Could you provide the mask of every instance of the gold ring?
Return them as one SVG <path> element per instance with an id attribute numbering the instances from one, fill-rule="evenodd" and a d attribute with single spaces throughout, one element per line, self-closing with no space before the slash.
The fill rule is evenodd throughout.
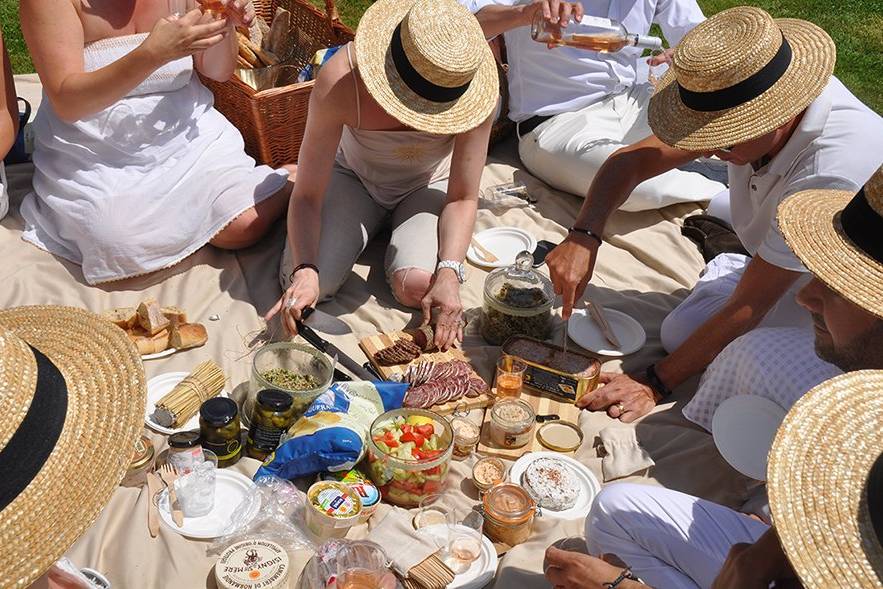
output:
<path id="1" fill-rule="evenodd" d="M 619 410 L 621 416 L 624 412 L 624 407 L 623 403 L 619 403 L 618 402 L 617 407 Z"/>

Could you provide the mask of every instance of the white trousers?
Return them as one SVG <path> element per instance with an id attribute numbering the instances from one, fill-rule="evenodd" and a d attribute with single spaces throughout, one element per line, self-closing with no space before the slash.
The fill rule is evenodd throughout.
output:
<path id="1" fill-rule="evenodd" d="M 686 589 L 709 588 L 718 574 L 731 547 L 738 543 L 753 543 L 769 529 L 767 525 L 721 505 L 678 492 L 659 487 L 626 483 L 605 486 L 596 498 L 586 522 L 585 533 L 589 552 L 594 555 L 613 554 L 627 564 L 636 575 L 655 589 Z"/>
<path id="2" fill-rule="evenodd" d="M 530 172 L 554 188 L 584 197 L 599 168 L 614 151 L 650 136 L 652 132 L 647 121 L 647 113 L 650 95 L 649 84 L 635 85 L 627 92 L 612 96 L 578 111 L 556 115 L 523 136 L 519 142 L 519 154 L 522 162 Z M 692 202 L 709 200 L 724 189 L 724 185 L 708 179 L 699 173 L 675 169 L 640 183 L 620 209 L 627 211 L 635 211 L 657 209 L 680 202 Z"/>
<path id="3" fill-rule="evenodd" d="M 697 329 L 723 308 L 734 292 L 751 258 L 740 254 L 726 253 L 719 255 L 709 262 L 691 293 L 663 320 L 660 336 L 663 347 L 669 353 L 675 350 Z M 796 293 L 812 278 L 808 274 L 795 282 L 792 286 L 768 312 L 758 327 L 790 327 L 811 328 L 812 323 L 810 313 L 796 302 Z"/>

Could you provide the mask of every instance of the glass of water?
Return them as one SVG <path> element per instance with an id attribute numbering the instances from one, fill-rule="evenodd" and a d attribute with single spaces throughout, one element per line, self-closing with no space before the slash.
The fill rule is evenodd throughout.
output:
<path id="1" fill-rule="evenodd" d="M 203 450 L 205 461 L 196 464 L 191 472 L 178 478 L 175 482 L 175 489 L 182 512 L 185 517 L 199 517 L 208 514 L 214 508 L 216 470 L 218 460 L 216 455 L 208 450 Z"/>

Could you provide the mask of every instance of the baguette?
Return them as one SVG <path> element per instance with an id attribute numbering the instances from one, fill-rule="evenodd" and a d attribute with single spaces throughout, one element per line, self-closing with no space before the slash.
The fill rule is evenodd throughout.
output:
<path id="1" fill-rule="evenodd" d="M 136 309 L 132 307 L 121 307 L 108 310 L 101 314 L 101 317 L 113 323 L 122 329 L 127 330 L 133 327 L 137 322 L 137 316 Z"/>
<path id="2" fill-rule="evenodd" d="M 268 32 L 263 38 L 262 49 L 272 52 L 275 55 L 284 58 L 289 57 L 292 42 L 290 34 L 292 13 L 282 8 L 277 8 L 276 12 Z"/>
<path id="3" fill-rule="evenodd" d="M 237 55 L 237 64 L 240 69 L 253 69 L 253 65 L 244 59 L 241 55 Z"/>
<path id="4" fill-rule="evenodd" d="M 171 325 L 178 325 L 187 323 L 187 319 L 186 312 L 181 308 L 174 306 L 170 306 L 166 307 L 162 307 L 161 310 L 162 314 L 169 320 Z"/>
<path id="5" fill-rule="evenodd" d="M 159 303 L 153 298 L 149 298 L 142 301 L 137 310 L 138 325 L 153 337 L 170 326 L 170 320 L 164 316 L 161 310 Z"/>
<path id="6" fill-rule="evenodd" d="M 170 347 L 181 350 L 198 347 L 204 345 L 208 338 L 205 326 L 195 323 L 193 324 L 182 324 L 173 326 L 170 333 L 169 342 Z"/>
<path id="7" fill-rule="evenodd" d="M 251 42 L 258 47 L 262 47 L 264 37 L 269 31 L 269 26 L 261 16 L 256 16 L 248 30 L 248 36 Z"/>
<path id="8" fill-rule="evenodd" d="M 152 336 L 142 331 L 136 329 L 129 335 L 137 347 L 141 355 L 145 355 L 154 354 L 165 351 L 169 346 L 169 338 L 170 334 L 169 330 L 165 329 Z"/>
<path id="9" fill-rule="evenodd" d="M 251 41 L 248 37 L 237 32 L 238 40 L 240 47 L 244 47 L 254 54 L 259 61 L 265 66 L 275 65 L 279 63 L 279 59 L 271 52 L 265 51 Z"/>
<path id="10" fill-rule="evenodd" d="M 240 33 L 236 33 L 239 40 L 238 48 L 240 57 L 241 57 L 253 67 L 261 67 L 261 63 L 256 54 L 246 45 L 241 40 L 245 38 Z"/>

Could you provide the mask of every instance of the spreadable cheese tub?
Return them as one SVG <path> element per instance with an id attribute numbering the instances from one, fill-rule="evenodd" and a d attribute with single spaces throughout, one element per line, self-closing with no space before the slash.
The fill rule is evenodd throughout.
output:
<path id="1" fill-rule="evenodd" d="M 331 538 L 340 538 L 345 536 L 350 528 L 358 523 L 361 517 L 362 505 L 360 498 L 348 485 L 339 482 L 322 481 L 312 484 L 307 493 L 306 523 L 311 532 L 319 538 L 323 540 Z"/>
<path id="2" fill-rule="evenodd" d="M 233 544 L 222 553 L 215 566 L 215 578 L 219 589 L 281 589 L 288 586 L 290 567 L 288 553 L 278 544 L 267 540 L 251 539 Z"/>

